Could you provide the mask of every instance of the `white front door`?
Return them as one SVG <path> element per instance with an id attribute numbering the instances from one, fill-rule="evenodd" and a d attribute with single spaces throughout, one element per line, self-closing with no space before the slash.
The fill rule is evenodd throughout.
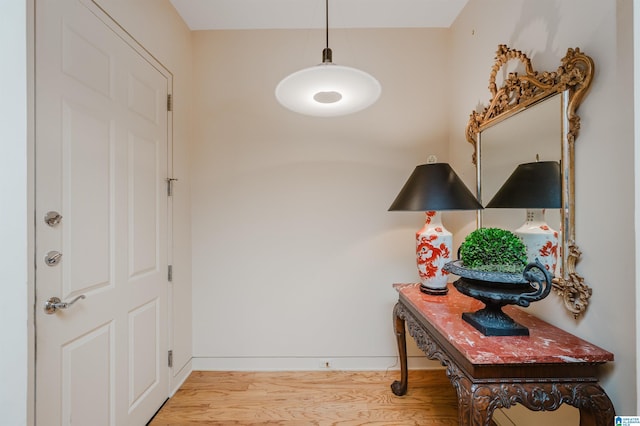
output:
<path id="1" fill-rule="evenodd" d="M 170 83 L 166 74 L 137 50 L 96 6 L 82 0 L 36 0 L 36 120 L 36 425 L 143 425 L 150 419 L 169 395 L 168 338 L 168 199 L 167 194 L 169 126 L 167 99 Z M 70 304 L 47 314 L 43 307 L 52 296 Z M 62 218 L 47 225 L 45 218 L 48 212 L 58 212 Z"/>

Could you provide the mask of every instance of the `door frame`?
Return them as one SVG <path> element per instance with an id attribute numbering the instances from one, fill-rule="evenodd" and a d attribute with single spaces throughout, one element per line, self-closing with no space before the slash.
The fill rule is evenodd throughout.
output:
<path id="1" fill-rule="evenodd" d="M 34 128 L 34 0 L 18 0 L 9 2 L 0 2 L 0 14 L 5 18 L 4 25 L 0 30 L 0 38 L 8 49 L 4 58 L 6 62 L 0 72 L 0 80 L 3 90 L 3 101 L 0 105 L 4 136 L 3 155 L 0 159 L 0 189 L 3 199 L 2 223 L 0 231 L 3 243 L 0 252 L 3 277 L 6 281 L 3 294 L 9 306 L 0 313 L 0 331 L 5 338 L 4 361 L 0 366 L 0 376 L 3 380 L 3 388 L 0 392 L 0 407 L 3 412 L 3 420 L 11 424 L 33 425 L 35 409 L 34 396 L 35 337 L 34 324 L 34 305 L 35 295 L 34 278 L 35 226 L 33 220 L 34 204 Z"/>

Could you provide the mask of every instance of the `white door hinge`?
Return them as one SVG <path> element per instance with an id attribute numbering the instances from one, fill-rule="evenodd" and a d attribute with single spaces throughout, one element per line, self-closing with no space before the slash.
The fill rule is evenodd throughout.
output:
<path id="1" fill-rule="evenodd" d="M 173 265 L 168 265 L 168 281 L 171 282 L 173 281 Z"/>
<path id="2" fill-rule="evenodd" d="M 168 367 L 173 367 L 173 352 L 174 351 L 170 350 L 168 352 Z"/>
<path id="3" fill-rule="evenodd" d="M 168 112 L 172 112 L 173 110 L 173 101 L 172 94 L 168 94 L 167 97 L 167 110 Z"/>

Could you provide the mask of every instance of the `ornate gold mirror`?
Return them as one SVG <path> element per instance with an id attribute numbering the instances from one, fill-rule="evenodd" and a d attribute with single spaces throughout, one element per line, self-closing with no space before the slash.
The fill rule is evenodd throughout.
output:
<path id="1" fill-rule="evenodd" d="M 576 318 L 584 312 L 588 304 L 592 291 L 576 271 L 576 264 L 582 254 L 575 241 L 574 166 L 574 146 L 580 127 L 580 118 L 575 112 L 589 89 L 595 68 L 592 59 L 576 49 L 569 49 L 557 71 L 540 72 L 533 69 L 530 59 L 521 52 L 500 44 L 490 76 L 489 87 L 491 98 L 488 105 L 481 112 L 473 111 L 466 129 L 467 140 L 474 145 L 473 161 L 477 168 L 478 198 L 485 206 L 518 165 L 538 161 L 558 161 L 561 166 L 561 205 L 559 209 L 549 209 L 545 212 L 547 223 L 558 231 L 560 241 L 558 265 L 554 272 L 553 288 L 562 299 L 565 306 Z M 524 221 L 525 211 L 516 209 L 486 209 L 478 215 L 478 226 L 497 227 L 513 230 Z M 512 71 L 514 65 L 524 72 Z M 495 82 L 501 78 L 500 86 Z"/>

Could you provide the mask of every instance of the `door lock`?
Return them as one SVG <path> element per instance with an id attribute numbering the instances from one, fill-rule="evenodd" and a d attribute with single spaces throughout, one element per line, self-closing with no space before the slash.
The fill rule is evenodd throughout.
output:
<path id="1" fill-rule="evenodd" d="M 44 218 L 45 223 L 50 226 L 54 227 L 60 223 L 62 219 L 62 215 L 59 213 L 55 211 L 50 211 L 48 212 L 47 212 Z"/>
<path id="2" fill-rule="evenodd" d="M 53 266 L 57 265 L 60 261 L 62 257 L 62 253 L 61 253 L 57 251 L 49 251 L 46 255 L 44 259 L 46 264 L 49 266 Z"/>

